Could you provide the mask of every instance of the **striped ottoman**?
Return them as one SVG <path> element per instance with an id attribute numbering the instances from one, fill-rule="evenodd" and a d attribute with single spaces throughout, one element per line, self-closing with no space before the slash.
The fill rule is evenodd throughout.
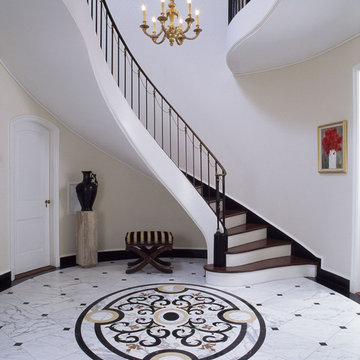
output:
<path id="1" fill-rule="evenodd" d="M 171 232 L 161 231 L 139 231 L 135 232 L 128 232 L 125 237 L 126 249 L 127 251 L 131 251 L 139 255 L 139 259 L 128 263 L 129 269 L 126 270 L 126 273 L 130 274 L 138 271 L 148 264 L 150 264 L 160 271 L 167 273 L 172 273 L 172 271 L 169 267 L 172 263 L 158 259 L 160 254 L 168 250 L 172 250 L 173 242 L 173 236 Z"/>

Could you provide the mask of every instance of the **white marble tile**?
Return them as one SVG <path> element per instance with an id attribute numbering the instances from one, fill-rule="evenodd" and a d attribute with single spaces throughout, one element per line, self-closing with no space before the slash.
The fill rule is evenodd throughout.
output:
<path id="1" fill-rule="evenodd" d="M 327 341 L 327 345 L 334 348 L 339 349 L 358 355 L 360 359 L 360 332 L 347 329 L 341 329 L 332 337 Z"/>
<path id="2" fill-rule="evenodd" d="M 311 341 L 313 340 L 317 342 L 325 342 L 339 331 L 339 327 L 337 326 L 314 319 L 308 319 L 300 317 L 286 323 L 281 326 L 280 330 L 291 334 L 297 337 L 300 337 L 308 339 Z"/>
<path id="3" fill-rule="evenodd" d="M 85 353 L 80 350 L 79 350 L 75 352 L 66 356 L 59 358 L 59 360 L 88 360 L 89 358 Z"/>
<path id="4" fill-rule="evenodd" d="M 38 360 L 53 360 L 60 359 L 64 357 L 72 354 L 79 350 L 79 346 L 77 344 L 74 340 L 74 331 L 59 331 L 58 333 L 38 338 L 34 341 L 28 341 L 22 344 L 22 348 L 26 350 L 33 357 Z"/>
<path id="5" fill-rule="evenodd" d="M 314 340 L 310 340 L 306 338 L 299 336 L 295 336 L 292 334 L 287 332 L 280 328 L 280 330 L 274 331 L 268 328 L 266 339 L 263 345 L 259 350 L 259 354 L 265 353 L 269 356 L 269 360 L 274 356 L 274 358 L 279 358 L 295 360 L 301 360 L 305 359 L 318 348 L 319 344 Z"/>
<path id="6" fill-rule="evenodd" d="M 348 352 L 346 349 L 340 349 L 335 347 L 323 346 L 319 346 L 318 350 L 317 350 L 310 355 L 306 360 L 360 360 L 360 354 L 356 354 Z"/>
<path id="7" fill-rule="evenodd" d="M 356 316 L 353 320 L 346 324 L 347 329 L 356 333 L 360 334 L 360 315 L 356 314 Z M 360 314 L 360 311 L 357 312 Z"/>
<path id="8" fill-rule="evenodd" d="M 11 348 L 11 346 L 13 346 L 15 342 L 0 329 L 0 357 L 1 355 L 1 350 L 5 348 Z"/>
<path id="9" fill-rule="evenodd" d="M 13 346 L 11 347 L 1 349 L 0 358 L 0 359 L 5 360 L 38 360 L 32 356 L 25 350 L 20 346 Z"/>

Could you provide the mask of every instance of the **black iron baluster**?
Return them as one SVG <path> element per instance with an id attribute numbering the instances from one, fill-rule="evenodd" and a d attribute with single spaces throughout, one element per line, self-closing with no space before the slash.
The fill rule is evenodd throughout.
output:
<path id="1" fill-rule="evenodd" d="M 170 142 L 170 159 L 172 159 L 172 133 L 171 128 L 172 130 L 171 125 L 172 120 L 171 111 L 171 107 L 169 107 L 169 132 L 170 138 L 169 136 Z"/>
<path id="2" fill-rule="evenodd" d="M 164 100 L 162 96 L 161 98 L 161 116 L 162 132 L 162 138 L 161 142 L 162 146 L 162 149 L 164 149 L 164 117 L 163 100 Z"/>
<path id="3" fill-rule="evenodd" d="M 119 88 L 120 86 L 120 38 L 118 33 L 117 36 L 118 34 L 118 39 L 117 44 L 118 48 L 117 65 L 117 84 Z"/>
<path id="4" fill-rule="evenodd" d="M 222 221 L 225 232 L 226 230 L 225 221 L 226 203 L 225 185 L 225 175 L 222 169 Z"/>
<path id="5" fill-rule="evenodd" d="M 177 116 L 177 160 L 178 168 L 180 168 L 180 146 L 179 131 L 180 131 L 179 128 L 179 116 Z"/>
<path id="6" fill-rule="evenodd" d="M 98 33 L 98 0 L 96 0 L 95 16 L 96 17 L 95 20 L 95 31 L 97 35 Z"/>
<path id="7" fill-rule="evenodd" d="M 185 162 L 186 176 L 187 178 L 188 172 L 188 160 L 187 151 L 188 153 L 187 144 L 187 127 L 185 124 Z"/>
<path id="8" fill-rule="evenodd" d="M 145 88 L 146 94 L 146 129 L 148 129 L 148 81 L 146 77 L 146 84 Z"/>
<path id="9" fill-rule="evenodd" d="M 125 99 L 127 98 L 127 50 L 125 46 L 124 51 L 124 91 L 123 91 Z"/>
<path id="10" fill-rule="evenodd" d="M 153 117 L 154 117 L 153 121 L 153 125 L 154 129 L 153 132 L 153 136 L 156 142 L 156 91 L 154 88 L 153 93 Z"/>
<path id="11" fill-rule="evenodd" d="M 106 11 L 105 15 L 106 13 L 106 20 L 105 27 L 106 25 L 105 41 L 106 41 L 105 48 L 105 59 L 107 63 L 108 61 L 108 16 Z"/>
<path id="12" fill-rule="evenodd" d="M 100 46 L 102 50 L 102 46 L 103 30 L 103 14 L 102 16 L 103 10 L 103 4 L 101 0 L 100 3 Z"/>
<path id="13" fill-rule="evenodd" d="M 140 99 L 141 95 L 140 90 L 140 73 L 141 75 L 139 68 L 138 69 L 138 86 L 137 84 L 138 88 L 138 100 L 137 98 L 138 106 L 138 117 L 141 122 L 140 104 Z"/>
<path id="14" fill-rule="evenodd" d="M 114 29 L 112 24 L 111 29 L 111 71 L 112 75 L 114 74 L 113 57 L 114 57 L 113 50 L 114 46 L 113 42 L 114 34 Z"/>
<path id="15" fill-rule="evenodd" d="M 208 189 L 208 201 L 210 204 L 210 155 L 208 150 L 207 152 L 207 159 L 208 165 L 207 163 L 208 168 L 207 171 L 208 171 L 207 175 L 208 179 L 208 185 L 207 183 Z"/>
<path id="16" fill-rule="evenodd" d="M 131 107 L 133 110 L 133 60 L 131 57 Z"/>
<path id="17" fill-rule="evenodd" d="M 193 175 L 192 173 L 193 181 L 193 186 L 195 186 L 195 137 L 193 132 L 192 134 L 193 150 L 193 160 L 192 158 L 193 166 Z"/>
<path id="18" fill-rule="evenodd" d="M 93 20 L 93 12 L 94 14 L 93 9 L 93 0 L 91 0 L 91 17 Z"/>
<path id="19" fill-rule="evenodd" d="M 202 158 L 202 145 L 200 142 L 200 174 L 201 190 L 201 194 L 203 197 L 203 175 Z"/>
<path id="20" fill-rule="evenodd" d="M 219 231 L 220 225 L 220 198 L 219 187 L 219 183 L 220 179 L 218 174 L 217 173 L 217 163 L 215 168 L 216 184 L 216 208 L 217 226 L 217 231 Z"/>

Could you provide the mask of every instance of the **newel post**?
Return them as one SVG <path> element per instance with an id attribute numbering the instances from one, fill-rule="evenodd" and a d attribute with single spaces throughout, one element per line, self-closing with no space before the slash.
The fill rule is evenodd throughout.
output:
<path id="1" fill-rule="evenodd" d="M 218 230 L 214 235 L 214 267 L 226 267 L 226 253 L 228 246 L 228 237 L 227 232 L 222 233 Z"/>

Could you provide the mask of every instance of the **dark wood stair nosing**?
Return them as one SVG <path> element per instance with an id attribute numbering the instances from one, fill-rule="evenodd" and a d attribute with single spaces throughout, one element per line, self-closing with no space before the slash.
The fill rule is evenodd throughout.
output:
<path id="1" fill-rule="evenodd" d="M 229 218 L 237 216 L 246 214 L 248 212 L 245 210 L 240 210 L 226 209 L 225 212 L 225 218 Z M 220 216 L 222 217 L 222 212 L 220 212 Z"/>
<path id="2" fill-rule="evenodd" d="M 226 252 L 226 254 L 232 255 L 244 253 L 254 251 L 275 247 L 289 245 L 291 246 L 291 242 L 289 241 L 277 239 L 270 239 L 266 238 L 268 239 L 263 239 L 232 247 L 229 248 Z"/>
<path id="3" fill-rule="evenodd" d="M 217 268 L 210 264 L 204 266 L 205 270 L 212 272 L 225 273 L 244 273 L 271 269 L 291 266 L 308 265 L 319 265 L 316 261 L 311 260 L 297 257 L 293 256 L 285 256 L 281 257 L 268 259 L 246 264 L 245 265 Z"/>
<path id="4" fill-rule="evenodd" d="M 235 226 L 237 227 L 232 227 L 227 229 L 228 231 L 228 235 L 231 236 L 249 232 L 267 228 L 269 226 L 266 224 L 252 224 L 246 223 L 246 224 Z"/>

